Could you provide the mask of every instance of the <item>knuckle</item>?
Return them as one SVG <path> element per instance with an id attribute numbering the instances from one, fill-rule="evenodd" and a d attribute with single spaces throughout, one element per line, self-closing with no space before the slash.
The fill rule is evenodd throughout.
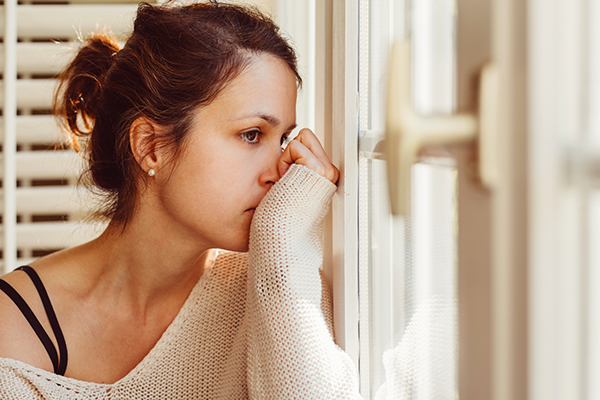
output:
<path id="1" fill-rule="evenodd" d="M 332 173 L 330 180 L 334 183 L 336 183 L 338 181 L 339 177 L 339 172 L 338 168 L 333 165 L 330 166 L 332 166 L 331 171 L 331 175 Z"/>
<path id="2" fill-rule="evenodd" d="M 308 128 L 303 128 L 299 133 L 297 137 L 299 139 L 311 140 L 314 136 L 314 133 Z"/>
<path id="3" fill-rule="evenodd" d="M 287 149 L 286 147 L 286 151 L 289 149 L 290 154 L 293 150 L 295 153 L 300 147 L 301 143 L 296 140 L 291 140 L 293 141 L 289 142 Z"/>

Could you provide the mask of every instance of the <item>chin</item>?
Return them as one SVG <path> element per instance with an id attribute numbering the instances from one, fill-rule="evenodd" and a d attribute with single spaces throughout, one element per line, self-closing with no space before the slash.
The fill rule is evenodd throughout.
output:
<path id="1" fill-rule="evenodd" d="M 229 251 L 243 253 L 248 252 L 249 248 L 248 243 L 246 243 L 246 244 L 234 246 L 229 246 L 228 248 L 224 248 L 224 249 Z"/>
<path id="2" fill-rule="evenodd" d="M 236 242 L 225 244 L 221 246 L 217 246 L 217 247 L 228 251 L 244 253 L 249 251 L 249 241 L 247 237 L 244 241 Z"/>

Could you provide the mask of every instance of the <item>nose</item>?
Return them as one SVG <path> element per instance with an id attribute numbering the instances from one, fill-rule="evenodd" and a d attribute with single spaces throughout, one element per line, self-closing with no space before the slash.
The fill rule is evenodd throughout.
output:
<path id="1" fill-rule="evenodd" d="M 278 168 L 278 162 L 281 155 L 281 148 L 282 147 L 278 146 L 273 149 L 269 149 L 269 152 L 265 156 L 263 164 L 263 168 L 260 174 L 259 178 L 259 182 L 262 186 L 266 186 L 269 188 L 279 180 L 280 176 Z"/>

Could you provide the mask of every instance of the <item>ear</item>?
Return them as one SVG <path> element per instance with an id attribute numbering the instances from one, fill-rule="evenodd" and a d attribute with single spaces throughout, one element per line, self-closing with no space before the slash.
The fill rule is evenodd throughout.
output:
<path id="1" fill-rule="evenodd" d="M 140 117 L 132 123 L 129 134 L 130 146 L 134 157 L 140 167 L 146 172 L 151 169 L 156 169 L 159 161 L 156 149 L 156 142 L 157 132 L 160 127 L 156 124 L 144 117 Z"/>

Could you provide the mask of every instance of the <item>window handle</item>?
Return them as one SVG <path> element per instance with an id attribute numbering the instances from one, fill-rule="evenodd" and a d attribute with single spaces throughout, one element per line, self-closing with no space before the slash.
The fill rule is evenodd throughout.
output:
<path id="1" fill-rule="evenodd" d="M 430 145 L 441 145 L 478 140 L 479 154 L 479 177 L 483 185 L 493 189 L 496 180 L 495 143 L 497 110 L 497 69 L 489 64 L 483 68 L 480 80 L 479 117 L 469 113 L 444 116 L 421 116 L 414 111 L 411 100 L 410 45 L 408 39 L 393 45 L 390 57 L 387 100 L 385 143 L 384 151 L 387 162 L 388 182 L 392 215 L 407 215 L 410 208 L 411 168 L 423 148 Z"/>

